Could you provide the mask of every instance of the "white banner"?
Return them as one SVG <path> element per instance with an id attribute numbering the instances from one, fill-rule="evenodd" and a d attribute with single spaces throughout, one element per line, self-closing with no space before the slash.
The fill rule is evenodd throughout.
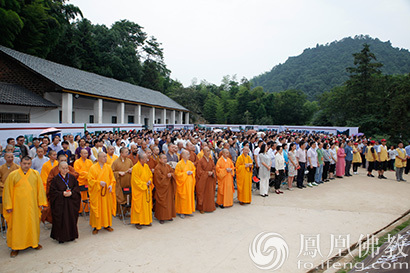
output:
<path id="1" fill-rule="evenodd" d="M 91 133 L 97 133 L 113 131 L 119 131 L 142 130 L 142 124 L 85 124 L 81 123 L 69 124 L 64 124 L 56 123 L 58 124 L 48 123 L 0 123 L 0 143 L 4 148 L 7 143 L 8 138 L 15 138 L 21 135 L 23 135 L 30 143 L 33 137 L 38 137 L 41 132 L 45 129 L 52 127 L 54 127 L 61 130 L 61 133 L 58 133 L 62 136 L 70 134 L 83 136 L 86 129 Z"/>

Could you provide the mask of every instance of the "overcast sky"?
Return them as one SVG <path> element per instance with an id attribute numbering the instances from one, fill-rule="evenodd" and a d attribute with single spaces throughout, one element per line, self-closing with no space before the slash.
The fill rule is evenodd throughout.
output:
<path id="1" fill-rule="evenodd" d="M 289 56 L 298 56 L 306 48 L 361 34 L 366 34 L 384 41 L 390 40 L 394 47 L 410 49 L 410 0 L 279 0 L 148 0 L 144 1 L 130 0 L 103 1 L 98 0 L 72 0 L 68 3 L 76 5 L 82 10 L 84 16 L 94 24 L 103 24 L 110 26 L 116 21 L 127 19 L 141 25 L 146 33 L 156 37 L 164 49 L 165 63 L 172 72 L 171 77 L 180 81 L 186 86 L 190 85 L 193 79 L 203 80 L 220 85 L 223 76 L 236 74 L 238 80 L 244 77 L 251 78 L 271 69 L 275 65 L 285 62 Z"/>

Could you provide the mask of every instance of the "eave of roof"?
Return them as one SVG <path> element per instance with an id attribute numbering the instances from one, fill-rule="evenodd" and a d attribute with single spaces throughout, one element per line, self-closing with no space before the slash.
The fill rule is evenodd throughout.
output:
<path id="1" fill-rule="evenodd" d="M 39 95 L 34 93 L 31 91 L 19 85 L 15 84 L 0 82 L 0 104 L 16 105 L 36 107 L 58 107 L 57 105 L 45 99 Z"/>
<path id="2" fill-rule="evenodd" d="M 17 61 L 25 67 L 38 74 L 60 87 L 63 92 L 67 92 L 118 101 L 135 104 L 139 104 L 143 105 L 188 112 L 189 110 L 175 102 L 170 98 L 160 92 L 145 88 L 125 82 L 99 75 L 56 63 L 43 59 L 0 46 L 0 51 Z M 117 94 L 121 96 L 112 96 Z"/>

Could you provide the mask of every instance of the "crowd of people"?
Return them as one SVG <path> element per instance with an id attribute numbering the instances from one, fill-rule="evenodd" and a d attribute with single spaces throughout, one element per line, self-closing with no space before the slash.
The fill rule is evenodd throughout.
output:
<path id="1" fill-rule="evenodd" d="M 361 167 L 366 169 L 367 176 L 386 179 L 385 170 L 396 171 L 396 180 L 405 182 L 403 173 L 408 174 L 410 166 L 410 143 L 404 148 L 402 141 L 388 149 L 385 138 L 378 141 L 368 139 L 364 136 L 352 136 L 298 132 L 256 132 L 252 130 L 237 132 L 227 130 L 219 132 L 198 130 L 190 130 L 154 132 L 149 130 L 124 132 L 112 132 L 97 134 L 86 132 L 83 137 L 70 135 L 33 138 L 29 144 L 23 136 L 8 139 L 5 148 L 0 147 L 0 188 L 2 199 L 2 225 L 7 225 L 7 243 L 11 250 L 11 257 L 17 256 L 19 251 L 31 247 L 39 250 L 40 219 L 52 224 L 50 237 L 61 243 L 78 239 L 77 223 L 79 215 L 89 215 L 89 222 L 94 236 L 103 229 L 112 233 L 112 218 L 116 216 L 124 219 L 128 217 L 138 230 L 152 225 L 154 217 L 162 224 L 178 216 L 182 219 L 193 216 L 195 211 L 204 213 L 233 206 L 235 190 L 240 205 L 249 205 L 252 201 L 252 192 L 257 190 L 261 197 L 267 198 L 270 193 L 283 194 L 285 189 L 291 191 L 296 187 L 300 190 L 358 174 Z"/>

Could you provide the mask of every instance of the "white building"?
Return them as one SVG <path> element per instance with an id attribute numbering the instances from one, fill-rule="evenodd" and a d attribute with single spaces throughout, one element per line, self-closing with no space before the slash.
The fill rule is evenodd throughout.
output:
<path id="1" fill-rule="evenodd" d="M 154 124 L 189 124 L 189 111 L 162 93 L 128 83 L 120 81 L 59 64 L 0 46 L 0 123 L 20 122 L 25 123 L 61 123 L 70 124 L 74 123 L 101 124 L 138 124 L 152 129 Z"/>

